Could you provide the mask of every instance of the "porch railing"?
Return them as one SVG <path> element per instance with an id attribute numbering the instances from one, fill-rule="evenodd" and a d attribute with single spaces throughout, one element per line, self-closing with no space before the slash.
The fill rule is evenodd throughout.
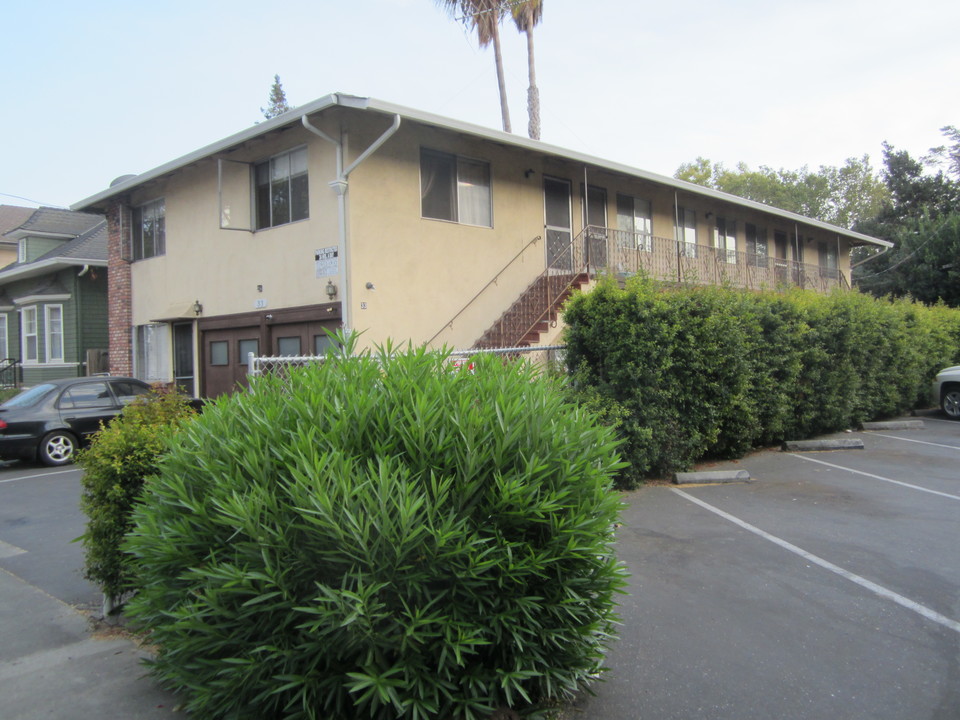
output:
<path id="1" fill-rule="evenodd" d="M 12 358 L 0 359 L 0 388 L 20 388 L 22 381 L 22 368 L 20 360 Z"/>
<path id="2" fill-rule="evenodd" d="M 752 289 L 775 288 L 785 286 L 795 286 L 825 292 L 837 287 L 850 289 L 847 279 L 838 269 L 772 257 L 766 253 L 750 253 L 684 242 L 652 235 L 596 226 L 588 226 L 573 243 L 583 245 L 588 258 L 591 275 L 604 271 L 620 275 L 644 274 L 654 279 L 671 282 L 698 284 L 723 284 Z"/>

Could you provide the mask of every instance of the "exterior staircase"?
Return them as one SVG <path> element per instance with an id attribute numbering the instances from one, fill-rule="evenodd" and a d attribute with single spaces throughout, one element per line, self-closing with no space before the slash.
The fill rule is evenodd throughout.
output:
<path id="1" fill-rule="evenodd" d="M 552 274 L 548 271 L 540 275 L 483 335 L 472 347 L 479 348 L 497 348 L 526 347 L 539 342 L 541 335 L 556 323 L 563 305 L 570 295 L 588 282 L 589 278 L 586 272 L 576 273 L 569 272 Z"/>

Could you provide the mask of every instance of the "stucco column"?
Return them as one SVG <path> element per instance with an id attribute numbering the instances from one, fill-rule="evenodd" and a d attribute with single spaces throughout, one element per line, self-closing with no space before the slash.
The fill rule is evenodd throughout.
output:
<path id="1" fill-rule="evenodd" d="M 109 367 L 112 375 L 132 375 L 133 369 L 131 265 L 123 259 L 124 234 L 129 231 L 130 216 L 122 202 L 113 200 L 107 210 L 108 234 L 108 311 L 109 333 Z"/>

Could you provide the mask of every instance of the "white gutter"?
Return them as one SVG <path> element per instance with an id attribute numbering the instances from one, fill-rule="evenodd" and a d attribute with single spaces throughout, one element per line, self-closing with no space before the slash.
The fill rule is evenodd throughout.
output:
<path id="1" fill-rule="evenodd" d="M 348 243 L 349 239 L 346 222 L 347 214 L 347 195 L 349 175 L 367 158 L 383 145 L 400 128 L 401 120 L 400 114 L 395 114 L 392 125 L 352 163 L 344 170 L 344 150 L 343 141 L 334 138 L 310 123 L 307 114 L 302 114 L 301 119 L 302 126 L 324 140 L 334 145 L 336 149 L 336 178 L 328 184 L 336 192 L 338 208 L 339 260 L 339 289 L 342 294 L 341 309 L 341 318 L 345 336 L 351 329 L 351 304 L 352 289 L 349 280 L 349 267 L 350 255 Z"/>
<path id="2" fill-rule="evenodd" d="M 99 259 L 61 258 L 55 258 L 32 263 L 28 263 L 6 270 L 0 270 L 0 282 L 5 282 L 10 280 L 27 278 L 57 270 L 69 267 L 84 267 L 88 266 L 99 267 L 107 267 L 107 261 Z"/>

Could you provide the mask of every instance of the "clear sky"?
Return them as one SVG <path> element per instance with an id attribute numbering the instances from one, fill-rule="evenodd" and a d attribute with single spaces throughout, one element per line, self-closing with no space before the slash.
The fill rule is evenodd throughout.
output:
<path id="1" fill-rule="evenodd" d="M 274 73 L 279 74 L 291 105 L 302 104 L 336 91 L 372 97 L 493 128 L 501 127 L 492 50 L 479 50 L 474 37 L 449 19 L 432 0 L 228 0 L 171 0 L 149 3 L 112 0 L 8 2 L 3 11 L 0 204 L 68 206 L 103 189 L 118 175 L 143 172 L 261 121 Z M 919 156 L 942 141 L 939 127 L 960 124 L 960 3 L 955 0 L 803 0 L 786 3 L 754 0 L 635 2 L 627 0 L 545 0 L 544 19 L 535 34 L 537 71 L 542 103 L 543 141 L 666 175 L 700 155 L 719 162 L 791 168 L 841 165 L 847 157 L 869 154 L 875 167 L 880 166 L 883 140 Z M 526 44 L 509 23 L 502 30 L 510 109 L 515 133 L 526 134 Z"/>

